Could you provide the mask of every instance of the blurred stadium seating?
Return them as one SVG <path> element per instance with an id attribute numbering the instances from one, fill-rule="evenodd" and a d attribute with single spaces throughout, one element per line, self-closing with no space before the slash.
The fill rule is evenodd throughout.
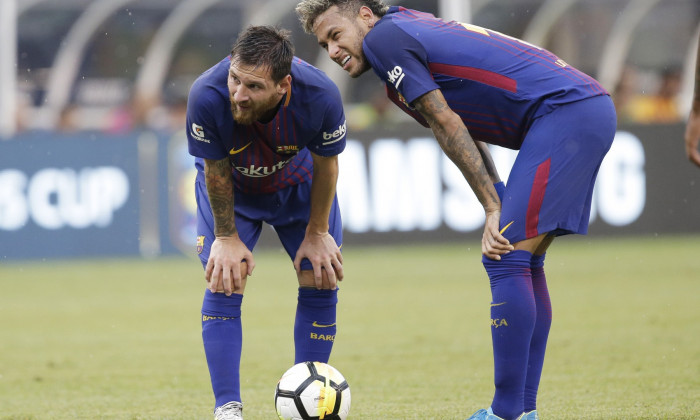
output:
<path id="1" fill-rule="evenodd" d="M 293 11 L 295 0 L 271 0 L 256 2 L 234 0 L 3 0 L 3 14 L 16 16 L 16 61 L 16 104 L 11 105 L 17 114 L 14 128 L 3 127 L 2 133 L 33 129 L 126 131 L 134 127 L 146 126 L 161 129 L 180 129 L 188 87 L 195 77 L 227 53 L 239 30 L 251 23 L 268 23 L 280 25 L 292 31 L 299 56 L 333 74 L 338 74 L 311 37 L 302 32 Z M 673 68 L 684 74 L 682 86 L 693 81 L 689 75 L 700 15 L 700 3 L 694 0 L 476 0 L 469 1 L 408 0 L 399 4 L 446 16 L 441 12 L 462 14 L 456 17 L 518 37 L 554 51 L 568 62 L 602 81 L 611 92 L 626 82 L 623 77 L 633 77 L 631 96 L 653 94 L 660 88 L 662 74 Z M 376 103 L 370 108 L 379 109 L 382 105 L 374 93 L 383 89 L 371 74 L 355 80 L 333 77 L 342 88 L 347 105 Z M 675 93 L 680 115 L 685 114 L 687 98 L 680 94 L 689 90 L 678 88 Z M 3 36 L 1 43 L 13 38 Z"/>

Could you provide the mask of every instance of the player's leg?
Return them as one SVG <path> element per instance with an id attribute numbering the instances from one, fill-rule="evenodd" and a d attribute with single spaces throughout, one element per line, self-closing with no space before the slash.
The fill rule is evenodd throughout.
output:
<path id="1" fill-rule="evenodd" d="M 338 289 L 331 290 L 324 272 L 323 290 L 316 289 L 311 262 L 304 258 L 301 263 L 301 272 L 298 277 L 299 288 L 294 330 L 295 356 L 295 363 L 306 361 L 317 361 L 328 363 L 337 331 L 336 322 L 336 308 L 338 300 Z M 289 255 L 293 260 L 305 235 L 310 207 L 310 183 L 304 183 L 294 187 L 288 188 L 282 200 L 283 204 L 279 212 L 280 216 L 271 221 L 282 243 Z M 329 217 L 329 232 L 340 247 L 342 243 L 342 224 L 337 199 L 335 197 Z"/>
<path id="2" fill-rule="evenodd" d="M 495 390 L 491 408 L 496 415 L 504 419 L 515 419 L 524 412 L 524 395 L 530 344 L 536 320 L 536 305 L 533 292 L 530 265 L 532 255 L 528 250 L 518 249 L 505 255 L 498 261 L 483 257 L 482 261 L 489 277 L 492 299 L 490 307 L 492 344 L 494 363 L 494 380 Z"/>
<path id="3" fill-rule="evenodd" d="M 511 172 L 511 179 L 502 199 L 505 218 L 501 218 L 501 225 L 505 226 L 512 222 L 504 233 L 514 245 L 515 250 L 505 255 L 498 261 L 483 257 L 482 261 L 489 277 L 492 296 L 491 309 L 491 325 L 494 366 L 495 394 L 490 408 L 495 416 L 505 419 L 515 419 L 524 412 L 524 391 L 527 377 L 530 346 L 537 319 L 537 303 L 533 289 L 531 265 L 531 261 L 536 250 L 545 249 L 552 241 L 546 232 L 528 232 L 533 237 L 525 238 L 527 234 L 524 229 L 528 215 L 526 211 L 513 211 L 512 208 L 523 209 L 528 207 L 521 203 L 528 203 L 538 181 L 537 168 L 532 168 L 520 155 Z"/>
<path id="4" fill-rule="evenodd" d="M 518 412 L 534 410 L 551 318 L 551 307 L 543 267 L 544 255 L 554 236 L 570 233 L 586 234 L 593 186 L 598 168 L 612 141 L 615 130 L 615 116 L 608 97 L 598 97 L 561 107 L 533 123 L 519 153 L 510 175 L 504 196 L 501 222 L 503 226 L 513 222 L 504 234 L 517 250 L 503 257 L 504 265 L 489 260 L 485 265 L 490 277 L 495 273 L 509 278 L 529 277 L 530 291 L 519 293 L 511 291 L 511 298 L 525 299 L 527 310 L 496 314 L 502 316 L 521 316 L 529 322 L 523 326 L 522 336 L 494 337 L 494 353 L 497 387 L 493 405 L 494 412 L 504 418 L 517 416 Z M 531 338 L 524 343 L 520 338 L 527 337 L 527 328 Z M 525 386 L 528 388 L 527 407 L 525 403 Z M 510 275 L 501 273 L 510 270 Z"/>
<path id="5" fill-rule="evenodd" d="M 232 403 L 238 404 L 242 401 L 240 389 L 240 365 L 242 342 L 241 308 L 247 277 L 247 266 L 244 261 L 241 267 L 242 287 L 234 291 L 231 296 L 227 296 L 221 291 L 213 293 L 206 288 L 201 311 L 202 319 L 202 338 L 215 399 L 215 408 L 220 411 L 222 407 L 228 406 Z M 196 181 L 196 192 L 198 211 L 197 227 L 198 233 L 198 251 L 202 266 L 206 267 L 211 245 L 214 240 L 213 221 L 204 183 Z M 251 250 L 260 234 L 261 225 L 242 216 L 237 215 L 236 224 L 240 237 Z"/>
<path id="6" fill-rule="evenodd" d="M 542 266 L 544 255 L 554 236 L 545 233 L 532 238 L 514 243 L 515 250 L 496 261 L 483 257 L 482 261 L 489 276 L 492 294 L 491 313 L 492 343 L 493 347 L 495 392 L 491 407 L 494 413 L 504 419 L 517 418 L 521 413 L 535 410 L 534 404 L 529 405 L 526 390 L 531 389 L 530 398 L 536 398 L 537 388 L 542 367 L 551 318 L 551 308 Z"/>
<path id="7" fill-rule="evenodd" d="M 241 268 L 242 282 L 242 290 L 236 290 L 231 296 L 227 296 L 222 292 L 213 293 L 207 289 L 202 303 L 202 338 L 213 391 L 215 398 L 215 408 L 233 401 L 238 402 L 242 401 L 240 389 L 240 364 L 242 345 L 242 335 L 241 310 L 246 279 L 245 262 Z"/>
<path id="8" fill-rule="evenodd" d="M 537 409 L 536 402 L 540 379 L 544 362 L 546 347 L 549 333 L 552 321 L 552 312 L 551 305 L 544 268 L 545 252 L 540 255 L 533 255 L 530 264 L 532 279 L 532 283 L 536 307 L 536 320 L 530 344 L 528 366 L 524 394 L 524 412 L 530 412 Z"/>
<path id="9" fill-rule="evenodd" d="M 324 289 L 316 289 L 314 281 L 313 271 L 309 269 L 303 269 L 298 277 L 299 284 L 297 306 L 294 330 L 295 356 L 295 363 L 307 361 L 317 361 L 327 363 L 329 359 L 337 332 L 336 319 L 336 308 L 338 300 L 338 289 L 331 290 L 328 285 L 327 277 L 324 271 Z"/>
<path id="10" fill-rule="evenodd" d="M 536 319 L 530 344 L 527 372 L 524 393 L 524 413 L 536 413 L 536 403 L 538 388 L 544 362 L 546 348 L 552 317 L 551 304 L 544 269 L 546 251 L 555 237 L 549 234 L 540 244 L 534 252 L 530 262 L 533 289 L 536 308 Z M 531 419 L 537 419 L 536 414 L 531 414 Z"/>
<path id="11" fill-rule="evenodd" d="M 517 416 L 521 411 L 523 397 L 522 396 L 526 375 L 527 357 L 525 349 L 536 323 L 531 320 L 532 304 L 531 276 L 526 269 L 526 259 L 532 255 L 533 249 L 539 247 L 538 243 L 545 243 L 545 235 L 539 235 L 533 238 L 515 243 L 518 247 L 515 254 L 501 256 L 505 259 L 504 264 L 481 257 L 490 279 L 490 285 L 492 293 L 491 312 L 492 343 L 495 369 L 494 374 L 496 391 L 490 408 L 478 410 L 468 420 L 500 419 L 504 418 L 494 414 L 494 405 L 499 414 Z M 500 200 L 504 200 L 505 186 L 501 184 L 502 189 L 497 189 Z"/>

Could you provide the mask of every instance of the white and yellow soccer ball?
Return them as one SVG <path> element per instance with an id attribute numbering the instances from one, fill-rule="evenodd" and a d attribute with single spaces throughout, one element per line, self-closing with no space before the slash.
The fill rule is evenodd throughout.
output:
<path id="1" fill-rule="evenodd" d="M 348 416 L 351 403 L 351 397 L 349 385 L 342 374 L 335 368 L 325 363 L 317 362 L 303 362 L 293 366 L 284 373 L 278 383 L 275 392 L 275 401 L 276 411 L 280 420 L 345 420 Z"/>

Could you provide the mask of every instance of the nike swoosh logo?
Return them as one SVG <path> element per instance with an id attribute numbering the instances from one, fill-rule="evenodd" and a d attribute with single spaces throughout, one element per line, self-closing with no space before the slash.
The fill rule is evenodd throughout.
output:
<path id="1" fill-rule="evenodd" d="M 500 302 L 502 303 L 497 303 L 493 304 L 493 303 L 489 306 L 494 307 L 504 305 L 508 302 Z"/>
<path id="2" fill-rule="evenodd" d="M 247 148 L 251 143 L 252 145 L 252 141 L 250 142 L 241 148 L 237 150 L 235 149 L 231 149 L 229 153 L 230 155 L 234 155 L 241 152 Z"/>
<path id="3" fill-rule="evenodd" d="M 502 234 L 515 222 L 513 221 L 512 221 L 506 225 L 506 226 L 501 229 L 499 233 Z"/>
<path id="4" fill-rule="evenodd" d="M 312 324 L 313 327 L 326 328 L 331 327 L 336 325 L 336 323 L 328 324 L 320 324 L 315 321 Z"/>

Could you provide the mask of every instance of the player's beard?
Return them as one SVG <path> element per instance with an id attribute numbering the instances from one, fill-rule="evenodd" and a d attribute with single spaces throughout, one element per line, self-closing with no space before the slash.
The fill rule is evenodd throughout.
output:
<path id="1" fill-rule="evenodd" d="M 272 118 L 276 112 L 277 105 L 280 99 L 276 95 L 272 95 L 263 102 L 257 103 L 251 101 L 248 103 L 246 108 L 241 108 L 235 101 L 231 100 L 231 109 L 234 120 L 238 123 L 244 125 L 248 125 L 252 124 L 256 121 L 264 120 L 268 120 Z"/>
<path id="2" fill-rule="evenodd" d="M 370 66 L 364 55 L 362 53 L 357 56 L 352 56 L 352 59 L 356 61 L 353 66 L 348 70 L 348 75 L 352 78 L 357 78 L 363 74 L 370 69 Z"/>
<path id="3" fill-rule="evenodd" d="M 350 69 L 349 67 L 348 71 L 349 77 L 356 78 L 360 76 L 371 68 L 363 50 L 363 44 L 364 38 L 368 32 L 359 27 L 359 25 L 355 22 L 355 27 L 359 35 L 355 38 L 355 44 L 352 46 L 351 59 L 355 61 Z"/>

